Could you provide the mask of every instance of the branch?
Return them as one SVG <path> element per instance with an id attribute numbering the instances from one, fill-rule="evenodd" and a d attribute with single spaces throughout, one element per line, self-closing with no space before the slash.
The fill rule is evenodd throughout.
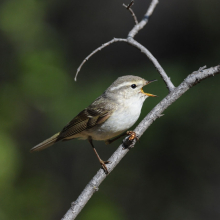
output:
<path id="1" fill-rule="evenodd" d="M 77 77 L 79 72 L 86 61 L 88 61 L 89 58 L 99 51 L 100 51 L 104 48 L 108 46 L 113 43 L 117 42 L 122 41 L 126 42 L 126 39 L 114 38 L 112 40 L 106 43 L 102 44 L 103 45 L 99 47 L 87 56 L 80 65 L 77 70 L 75 77 L 75 82 L 77 79 Z"/>
<path id="2" fill-rule="evenodd" d="M 149 19 L 157 5 L 159 3 L 158 0 L 152 0 L 152 1 L 146 13 L 141 21 L 137 24 L 134 27 L 129 33 L 127 38 L 127 42 L 133 46 L 134 46 L 141 50 L 152 62 L 157 70 L 160 74 L 166 85 L 169 91 L 172 92 L 175 87 L 166 73 L 155 57 L 151 54 L 149 50 L 142 45 L 136 41 L 134 40 L 134 36 L 148 23 Z"/>
<path id="3" fill-rule="evenodd" d="M 152 1 L 144 17 L 140 23 L 136 23 L 137 19 L 135 20 L 136 24 L 133 29 L 129 32 L 127 39 L 115 38 L 112 40 L 104 44 L 95 50 L 85 58 L 78 68 L 75 77 L 75 82 L 77 79 L 78 73 L 79 73 L 82 67 L 89 58 L 99 51 L 113 43 L 118 42 L 126 42 L 135 47 L 136 47 L 142 51 L 151 61 L 154 65 L 157 70 L 160 74 L 166 85 L 169 91 L 172 92 L 175 87 L 166 73 L 155 57 L 151 54 L 149 50 L 139 43 L 133 39 L 134 37 L 138 32 L 140 30 L 146 25 L 155 8 L 158 3 L 158 0 L 152 0 Z M 134 18 L 136 18 L 136 17 L 134 13 L 131 8 L 131 7 L 134 3 L 134 1 L 131 1 L 131 2 L 127 7 L 124 3 L 123 6 L 124 6 L 129 10 Z"/>
<path id="4" fill-rule="evenodd" d="M 89 60 L 89 58 L 99 51 L 113 43 L 118 42 L 124 42 L 128 43 L 133 46 L 141 50 L 141 52 L 145 54 L 154 65 L 157 70 L 160 74 L 170 92 L 175 88 L 170 79 L 167 75 L 164 70 L 155 57 L 151 54 L 149 50 L 139 43 L 132 38 L 125 39 L 119 38 L 115 38 L 110 41 L 104 44 L 95 50 L 85 58 L 78 68 L 77 71 L 75 78 L 75 82 L 77 79 L 78 74 L 85 62 Z"/>
<path id="5" fill-rule="evenodd" d="M 136 128 L 134 131 L 139 135 L 141 136 L 154 121 L 161 116 L 162 112 L 166 109 L 179 98 L 188 90 L 203 80 L 209 77 L 214 76 L 217 74 L 220 74 L 220 65 L 213 67 L 204 70 L 204 67 L 198 69 L 200 70 L 196 71 L 195 71 L 191 74 L 177 87 L 169 94 L 158 104 L 154 107 L 152 111 L 144 118 Z"/>
<path id="6" fill-rule="evenodd" d="M 134 37 L 139 31 L 140 30 L 148 23 L 149 19 L 153 12 L 156 6 L 159 2 L 158 0 L 152 0 L 152 1 L 146 13 L 141 21 L 142 22 L 140 22 L 134 26 L 134 28 L 129 32 L 128 37 L 134 38 Z"/>
<path id="7" fill-rule="evenodd" d="M 156 119 L 160 117 L 164 110 L 166 109 L 179 98 L 188 90 L 193 86 L 205 79 L 220 73 L 220 65 L 207 69 L 201 68 L 197 71 L 196 71 L 191 74 L 177 87 L 169 94 L 158 104 L 154 107 L 151 111 L 140 123 L 134 130 L 138 136 L 140 138 L 147 129 Z M 75 202 L 72 203 L 70 208 L 62 219 L 63 220 L 74 220 L 80 212 L 85 205 L 96 191 L 98 191 L 99 186 L 107 176 L 101 168 L 97 173 L 87 185 Z M 113 163 L 106 165 L 110 174 L 124 156 L 128 153 L 129 149 L 135 145 L 135 142 L 128 144 L 127 137 L 122 144 L 118 148 L 109 159 Z M 126 149 L 123 148 L 126 146 Z"/>
<path id="8" fill-rule="evenodd" d="M 163 80 L 166 84 L 166 85 L 170 92 L 172 92 L 175 88 L 175 87 L 171 81 L 170 79 L 165 72 L 163 68 L 159 63 L 157 60 L 146 47 L 145 47 L 132 38 L 128 38 L 127 41 L 127 42 L 133 46 L 139 48 L 141 52 L 145 54 L 154 65 L 156 69 L 160 74 Z"/>
<path id="9" fill-rule="evenodd" d="M 128 38 L 132 38 L 137 34 L 139 30 L 143 28 L 146 24 L 147 23 L 149 18 L 153 12 L 158 2 L 158 0 L 152 0 L 152 1 L 149 8 L 142 21 L 139 24 L 138 22 L 136 23 L 137 19 L 136 19 L 135 23 L 137 24 L 134 27 L 129 33 L 128 36 Z M 82 67 L 89 58 L 99 51 L 113 43 L 121 41 L 127 42 L 129 41 L 125 39 L 121 39 L 115 38 L 114 39 L 104 44 L 95 50 L 85 58 L 78 68 L 75 77 L 75 82 L 77 79 L 78 73 L 79 73 Z M 134 3 L 134 1 L 130 1 L 132 2 L 127 6 L 124 4 L 123 4 L 129 11 L 133 10 L 131 8 L 131 7 Z M 132 11 L 132 15 L 135 19 L 136 17 L 133 11 Z M 146 19 L 147 17 L 148 19 Z"/>

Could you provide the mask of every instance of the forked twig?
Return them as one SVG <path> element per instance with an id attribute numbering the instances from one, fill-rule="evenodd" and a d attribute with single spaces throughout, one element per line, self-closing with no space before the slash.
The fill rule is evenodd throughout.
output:
<path id="1" fill-rule="evenodd" d="M 152 0 L 152 1 L 146 13 L 141 21 L 142 22 L 140 22 L 136 25 L 135 25 L 133 29 L 129 32 L 128 37 L 129 39 L 129 37 L 134 38 L 134 37 L 139 31 L 140 30 L 147 24 L 149 19 L 153 12 L 159 2 L 158 0 Z"/>
<path id="2" fill-rule="evenodd" d="M 134 36 L 146 25 L 156 6 L 159 2 L 158 0 L 152 0 L 152 1 L 146 13 L 141 21 L 137 24 L 134 27 L 129 33 L 127 39 L 129 44 L 136 47 L 141 50 L 141 52 L 145 54 L 150 60 L 154 65 L 156 69 L 160 74 L 166 85 L 169 91 L 172 92 L 175 87 L 170 79 L 167 75 L 166 73 L 155 57 L 152 54 L 149 50 L 138 42 L 134 40 Z"/>
<path id="3" fill-rule="evenodd" d="M 167 88 L 171 92 L 175 87 L 168 76 L 167 75 L 164 70 L 155 57 L 151 54 L 149 50 L 139 43 L 133 39 L 134 37 L 138 32 L 140 30 L 147 24 L 149 18 L 152 14 L 155 8 L 158 3 L 158 0 L 152 0 L 152 1 L 144 17 L 141 22 L 135 25 L 133 29 L 129 32 L 127 39 L 118 38 L 114 38 L 114 39 L 104 44 L 95 50 L 85 58 L 78 68 L 75 77 L 75 82 L 77 79 L 78 73 L 79 73 L 82 67 L 89 58 L 99 51 L 113 43 L 118 42 L 126 42 L 139 49 L 149 58 L 154 65 L 157 70 L 160 74 L 166 84 Z M 134 1 L 130 1 L 132 2 L 127 6 L 123 4 L 126 8 L 130 10 L 132 5 L 134 4 Z"/>
<path id="4" fill-rule="evenodd" d="M 131 37 L 132 37 L 131 33 L 132 34 L 133 33 L 133 38 L 136 35 L 140 29 L 142 29 L 147 22 L 145 18 L 147 14 L 148 18 L 149 18 L 153 12 L 158 2 L 158 0 L 152 0 L 152 1 L 147 11 L 147 12 L 144 17 L 140 23 L 137 22 L 137 23 L 134 27 L 129 33 L 127 39 Z M 104 48 L 109 45 L 113 43 L 121 41 L 130 43 L 126 39 L 114 38 L 114 39 L 104 44 L 95 50 L 85 58 L 78 68 L 75 77 L 75 82 L 77 79 L 77 77 L 82 67 L 88 59 L 96 53 Z M 131 7 L 134 3 L 134 1 L 130 1 L 132 2 L 127 6 L 124 4 L 127 9 L 131 9 Z M 155 66 L 157 70 L 162 68 L 159 68 Z M 134 15 L 135 15 L 133 11 L 132 11 Z M 116 40 L 119 39 L 121 40 Z M 133 32 L 131 31 L 133 30 Z"/>

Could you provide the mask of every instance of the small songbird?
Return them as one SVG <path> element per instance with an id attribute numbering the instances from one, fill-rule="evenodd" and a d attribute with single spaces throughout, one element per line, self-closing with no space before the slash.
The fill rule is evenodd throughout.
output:
<path id="1" fill-rule="evenodd" d="M 32 152 L 42 150 L 50 146 L 59 141 L 69 140 L 77 138 L 82 139 L 87 139 L 90 143 L 106 175 L 108 172 L 107 168 L 105 164 L 112 163 L 109 161 L 103 161 L 99 156 L 93 144 L 92 140 L 104 141 L 110 143 L 123 135 L 139 118 L 143 104 L 146 98 L 150 96 L 155 97 L 156 95 L 145 93 L 142 88 L 155 80 L 148 81 L 137 76 L 129 75 L 120 77 L 99 97 L 95 101 L 82 111 L 65 126 L 62 131 L 54 135 L 48 139 L 37 145 L 30 150 Z M 134 136 L 134 133 L 128 133 Z"/>

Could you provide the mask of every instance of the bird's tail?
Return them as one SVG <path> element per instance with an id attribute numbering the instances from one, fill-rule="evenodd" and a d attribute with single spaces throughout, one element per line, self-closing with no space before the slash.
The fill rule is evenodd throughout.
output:
<path id="1" fill-rule="evenodd" d="M 57 134 L 56 134 L 42 142 L 31 149 L 30 152 L 33 152 L 42 150 L 52 145 L 57 141 L 59 134 L 58 132 Z"/>

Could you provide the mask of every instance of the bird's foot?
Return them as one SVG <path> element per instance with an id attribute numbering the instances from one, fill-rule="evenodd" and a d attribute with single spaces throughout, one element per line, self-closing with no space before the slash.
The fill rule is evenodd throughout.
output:
<path id="1" fill-rule="evenodd" d="M 108 174 L 109 173 L 107 168 L 105 164 L 110 164 L 113 162 L 109 161 L 105 161 L 101 160 L 100 161 L 101 166 L 105 173 L 106 174 Z"/>
<path id="2" fill-rule="evenodd" d="M 130 136 L 128 137 L 126 143 L 125 141 L 123 149 L 130 149 L 134 147 L 134 143 L 133 143 L 132 144 L 128 142 L 133 142 L 135 140 L 135 141 L 139 141 L 139 139 L 135 132 L 133 131 L 127 131 L 126 134 Z"/>
<path id="3" fill-rule="evenodd" d="M 139 141 L 139 139 L 135 132 L 133 131 L 127 131 L 127 135 L 129 135 L 128 141 L 129 139 L 129 141 L 133 141 L 134 140 Z"/>

